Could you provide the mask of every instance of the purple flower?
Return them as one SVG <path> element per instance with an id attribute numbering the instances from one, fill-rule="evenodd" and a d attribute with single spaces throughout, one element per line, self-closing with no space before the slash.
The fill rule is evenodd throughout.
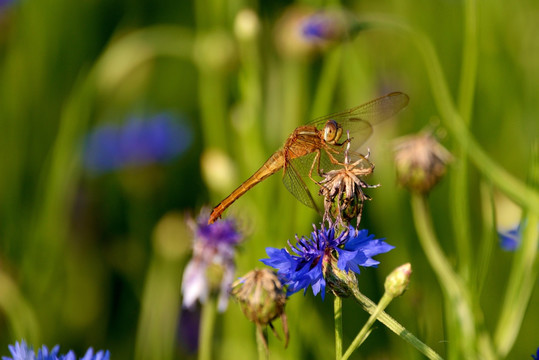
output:
<path id="1" fill-rule="evenodd" d="M 289 295 L 303 289 L 305 293 L 310 285 L 315 296 L 320 292 L 323 299 L 325 294 L 326 280 L 324 276 L 327 265 L 336 259 L 338 269 L 347 272 L 351 270 L 356 273 L 360 273 L 359 266 L 368 267 L 375 267 L 380 263 L 371 257 L 386 252 L 394 248 L 381 239 L 375 239 L 373 234 L 369 235 L 367 230 L 356 230 L 352 226 L 337 235 L 334 228 L 326 229 L 323 224 L 319 231 L 313 224 L 314 230 L 309 238 L 296 238 L 297 242 L 295 246 L 289 245 L 291 252 L 287 249 L 280 249 L 271 247 L 265 248 L 269 258 L 260 260 L 265 264 L 276 269 L 283 285 L 287 286 Z"/>
<path id="2" fill-rule="evenodd" d="M 203 304 L 207 299 L 212 288 L 219 288 L 219 298 L 218 307 L 221 312 L 227 308 L 229 289 L 234 278 L 235 266 L 234 258 L 235 252 L 235 247 L 239 244 L 243 237 L 239 232 L 234 221 L 230 219 L 223 220 L 207 225 L 209 214 L 204 210 L 195 222 L 190 223 L 194 233 L 193 256 L 184 271 L 182 284 L 183 304 L 185 308 L 192 308 L 198 299 Z"/>
<path id="3" fill-rule="evenodd" d="M 165 163 L 171 161 L 187 149 L 191 143 L 191 134 L 188 128 L 168 114 L 162 113 L 147 119 L 131 118 L 122 126 L 110 124 L 101 125 L 87 135 L 84 143 L 83 156 L 83 161 L 85 168 L 94 173 L 104 173 L 129 167 L 138 167 L 156 163 Z"/>
<path id="4" fill-rule="evenodd" d="M 1 360 L 77 360 L 76 354 L 72 351 L 70 351 L 65 355 L 58 355 L 59 349 L 59 345 L 56 345 L 50 352 L 44 344 L 38 351 L 37 358 L 32 347 L 28 347 L 25 341 L 23 339 L 20 343 L 16 341 L 15 345 L 9 345 L 9 349 L 12 357 L 3 356 Z M 99 351 L 94 355 L 93 349 L 89 348 L 84 356 L 80 360 L 110 360 L 110 355 L 109 351 Z"/>

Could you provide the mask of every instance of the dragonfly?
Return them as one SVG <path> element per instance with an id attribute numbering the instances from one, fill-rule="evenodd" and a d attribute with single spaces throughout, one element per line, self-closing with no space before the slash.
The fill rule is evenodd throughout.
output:
<path id="1" fill-rule="evenodd" d="M 283 169 L 283 182 L 286 187 L 298 200 L 320 213 L 319 208 L 306 183 L 308 178 L 320 186 L 319 182 L 313 178 L 313 172 L 317 171 L 315 175 L 322 176 L 323 172 L 344 165 L 346 145 L 351 141 L 351 149 L 359 149 L 372 134 L 374 125 L 395 115 L 409 103 L 409 97 L 401 92 L 393 92 L 386 95 L 345 111 L 320 117 L 305 125 L 297 127 L 286 140 L 284 146 L 277 151 L 251 176 L 215 207 L 209 217 L 208 224 L 213 223 L 222 216 L 223 212 L 239 198 L 256 185 L 272 175 Z M 346 153 L 351 161 L 362 160 L 366 166 L 373 167 L 368 158 L 355 151 Z"/>

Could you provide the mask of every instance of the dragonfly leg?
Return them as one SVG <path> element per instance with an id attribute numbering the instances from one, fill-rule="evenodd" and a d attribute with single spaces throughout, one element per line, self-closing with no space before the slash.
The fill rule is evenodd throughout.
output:
<path id="1" fill-rule="evenodd" d="M 348 165 L 346 163 L 342 163 L 335 158 L 328 149 L 325 149 L 326 153 L 328 156 L 331 162 L 336 165 L 344 166 Z M 333 152 L 337 153 L 339 152 L 335 151 Z M 329 148 L 331 149 L 329 150 L 335 150 L 333 149 Z"/>
<path id="2" fill-rule="evenodd" d="M 349 143 L 350 143 L 353 138 L 352 136 L 352 138 L 348 138 L 344 141 L 341 143 L 336 143 L 333 145 L 341 147 Z"/>
<path id="3" fill-rule="evenodd" d="M 311 166 L 310 170 L 308 174 L 309 178 L 320 187 L 323 187 L 324 185 L 320 183 L 320 182 L 313 178 L 312 174 L 316 163 L 317 173 L 320 177 L 324 177 L 324 175 L 321 170 L 320 167 L 320 159 L 321 155 L 320 150 L 317 150 L 316 153 L 315 157 Z"/>

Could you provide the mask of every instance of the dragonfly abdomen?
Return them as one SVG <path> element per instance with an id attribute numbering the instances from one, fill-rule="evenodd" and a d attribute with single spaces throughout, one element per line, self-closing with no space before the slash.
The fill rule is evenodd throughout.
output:
<path id="1" fill-rule="evenodd" d="M 270 157 L 257 171 L 237 188 L 227 197 L 222 201 L 213 209 L 208 221 L 208 224 L 215 222 L 229 206 L 245 193 L 257 184 L 278 171 L 283 168 L 285 161 L 283 154 L 283 150 L 279 150 Z"/>

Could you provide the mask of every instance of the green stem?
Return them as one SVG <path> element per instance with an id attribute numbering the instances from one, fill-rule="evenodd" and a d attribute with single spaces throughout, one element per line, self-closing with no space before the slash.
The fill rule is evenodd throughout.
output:
<path id="1" fill-rule="evenodd" d="M 492 186 L 489 182 L 482 181 L 480 184 L 481 212 L 483 220 L 482 223 L 482 237 L 478 253 L 477 264 L 475 267 L 476 273 L 474 277 L 477 288 L 478 299 L 481 294 L 489 269 L 496 237 L 495 230 L 495 214 L 493 190 Z"/>
<path id="2" fill-rule="evenodd" d="M 211 297 L 203 304 L 201 317 L 201 321 L 199 333 L 199 345 L 198 360 L 208 360 L 212 359 L 212 342 L 214 331 L 215 321 L 217 312 L 215 299 Z"/>
<path id="3" fill-rule="evenodd" d="M 537 261 L 537 251 L 539 244 L 539 213 L 530 212 L 526 218 L 521 222 L 522 240 L 520 246 L 515 255 L 508 281 L 508 285 L 496 330 L 494 339 L 499 357 L 506 357 L 514 344 L 517 337 L 535 284 L 539 273 L 539 261 Z M 535 142 L 530 169 L 531 174 L 530 178 L 532 187 L 539 185 L 539 142 Z"/>
<path id="4" fill-rule="evenodd" d="M 327 55 L 323 66 L 313 103 L 311 118 L 313 119 L 328 113 L 330 109 L 330 107 L 335 91 L 341 63 L 342 55 L 342 48 L 340 45 Z"/>
<path id="5" fill-rule="evenodd" d="M 454 271 L 439 245 L 435 235 L 426 198 L 422 195 L 412 194 L 412 209 L 415 226 L 417 230 L 420 243 L 427 258 L 436 275 L 444 293 L 446 300 L 446 306 L 450 306 L 455 312 L 455 315 L 460 326 L 460 333 L 463 349 L 463 353 L 474 358 L 478 358 L 472 355 L 475 351 L 476 331 L 470 296 L 462 281 Z"/>
<path id="6" fill-rule="evenodd" d="M 39 324 L 34 310 L 22 294 L 14 281 L 2 271 L 0 271 L 0 309 L 5 317 L 9 326 L 11 339 L 25 339 L 29 344 L 40 342 L 41 337 Z"/>
<path id="7" fill-rule="evenodd" d="M 199 93 L 202 129 L 204 134 L 204 141 L 207 148 L 212 147 L 224 150 L 228 149 L 226 118 L 227 109 L 226 98 L 227 87 L 224 74 L 206 69 L 200 69 L 199 77 Z"/>
<path id="8" fill-rule="evenodd" d="M 459 257 L 459 272 L 464 279 L 469 280 L 470 275 L 471 253 L 470 225 L 468 179 L 467 142 L 462 142 L 455 149 L 455 154 L 458 161 L 455 165 L 456 169 L 451 172 L 451 194 L 450 199 L 456 247 Z M 464 1 L 464 30 L 462 64 L 458 102 L 458 111 L 466 127 L 469 128 L 473 103 L 475 87 L 477 67 L 477 42 L 476 19 L 476 0 Z"/>
<path id="9" fill-rule="evenodd" d="M 342 299 L 338 296 L 334 296 L 334 312 L 335 334 L 335 354 L 336 360 L 341 359 L 343 349 L 342 344 Z"/>
<path id="10" fill-rule="evenodd" d="M 495 344 L 499 356 L 503 358 L 507 356 L 513 345 L 519 333 L 532 292 L 537 279 L 539 268 L 539 262 L 536 262 L 539 235 L 538 231 L 539 221 L 539 217 L 535 214 L 527 217 L 526 221 L 527 225 L 523 234 L 521 246 L 515 255 L 508 282 L 508 286 L 494 337 Z"/>
<path id="11" fill-rule="evenodd" d="M 457 111 L 451 97 L 439 60 L 432 44 L 426 36 L 413 30 L 407 24 L 385 18 L 377 17 L 376 19 L 370 20 L 366 26 L 397 30 L 398 32 L 407 34 L 414 42 L 423 58 L 430 80 L 434 99 L 444 124 L 451 133 L 456 141 L 467 150 L 468 155 L 475 165 L 483 174 L 488 179 L 517 204 L 536 213 L 539 213 L 539 191 L 528 187 L 492 160 L 474 139 L 465 124 L 462 117 Z"/>
<path id="12" fill-rule="evenodd" d="M 384 293 L 384 294 L 373 313 L 372 312 L 370 316 L 366 323 L 348 348 L 341 360 L 347 360 L 351 355 L 364 341 L 370 333 L 373 325 L 380 314 L 389 304 L 393 298 Z"/>
<path id="13" fill-rule="evenodd" d="M 435 351 L 421 341 L 406 329 L 392 317 L 383 311 L 378 314 L 377 319 L 392 331 L 413 346 L 430 359 L 443 359 Z M 361 293 L 357 287 L 353 287 L 352 291 L 355 298 L 364 309 L 366 311 L 370 314 L 372 314 L 376 312 L 377 305 L 366 296 Z"/>
<path id="14" fill-rule="evenodd" d="M 459 111 L 462 116 L 465 123 L 469 124 L 471 117 L 471 112 L 473 107 L 477 68 L 477 48 L 477 9 L 476 0 L 469 0 L 464 2 L 464 16 L 465 18 L 463 43 L 462 66 L 460 82 L 458 103 Z"/>
<path id="15" fill-rule="evenodd" d="M 258 359 L 261 360 L 265 360 L 269 359 L 269 353 L 267 348 L 267 344 L 265 336 L 265 332 L 261 325 L 257 325 L 256 330 L 256 337 L 257 347 Z"/>

